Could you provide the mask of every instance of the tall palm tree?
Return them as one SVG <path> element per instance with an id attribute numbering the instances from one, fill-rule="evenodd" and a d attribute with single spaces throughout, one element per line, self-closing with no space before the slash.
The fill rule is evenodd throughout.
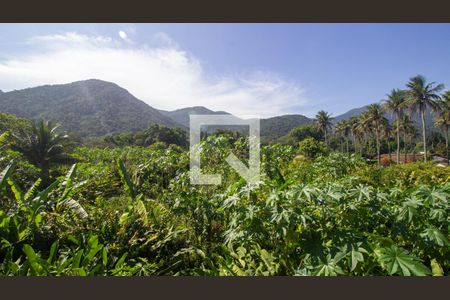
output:
<path id="1" fill-rule="evenodd" d="M 366 147 L 368 142 L 368 137 L 367 139 L 368 134 L 372 132 L 370 116 L 367 110 L 360 115 L 359 120 L 358 126 L 357 126 L 359 134 L 362 136 L 361 150 L 361 154 Z"/>
<path id="2" fill-rule="evenodd" d="M 408 149 L 407 141 L 407 137 L 412 135 L 414 133 L 415 136 L 416 129 L 413 122 L 407 113 L 402 113 L 400 120 L 400 126 L 401 130 L 403 133 L 404 153 L 404 163 L 408 162 L 407 161 L 407 153 Z"/>
<path id="3" fill-rule="evenodd" d="M 327 144 L 327 134 L 328 130 L 332 128 L 332 119 L 333 119 L 330 114 L 322 110 L 317 113 L 317 114 L 315 118 L 315 123 L 317 127 L 317 128 L 324 136 L 325 144 Z"/>
<path id="4" fill-rule="evenodd" d="M 347 155 L 349 152 L 349 143 L 348 136 L 350 133 L 350 129 L 351 129 L 350 125 L 349 120 L 342 120 L 336 124 L 335 129 L 336 133 L 342 137 L 345 141 L 346 145 L 346 149 Z"/>
<path id="5" fill-rule="evenodd" d="M 446 144 L 446 148 L 447 164 L 450 165 L 449 150 L 449 135 L 448 137 L 450 122 L 450 91 L 448 91 L 443 94 L 442 99 L 442 100 L 438 102 L 438 112 L 439 114 L 435 121 L 435 126 L 442 129 L 445 139 Z"/>
<path id="6" fill-rule="evenodd" d="M 352 141 L 354 149 L 354 153 L 358 152 L 357 151 L 356 142 L 358 135 L 358 128 L 359 118 L 355 116 L 354 116 L 349 119 L 348 120 L 348 124 L 350 132 L 352 137 Z"/>
<path id="7" fill-rule="evenodd" d="M 386 119 L 384 119 L 381 125 L 381 129 L 382 137 L 386 139 L 387 144 L 388 148 L 389 159 L 390 161 L 392 160 L 390 143 L 392 136 L 392 127 L 388 120 Z"/>
<path id="8" fill-rule="evenodd" d="M 337 122 L 334 129 L 335 133 L 338 139 L 339 138 L 343 138 L 344 134 L 343 135 L 344 129 L 343 122 L 346 120 L 342 120 L 342 121 Z M 341 148 L 341 152 L 343 152 L 343 143 L 341 142 L 340 144 Z"/>
<path id="9" fill-rule="evenodd" d="M 358 141 L 359 151 L 360 155 L 363 156 L 364 144 L 364 135 L 365 133 L 362 128 L 360 122 L 359 118 L 357 124 L 355 124 L 355 129 L 354 129 L 356 140 Z"/>
<path id="10" fill-rule="evenodd" d="M 367 111 L 367 121 L 371 124 L 376 137 L 377 159 L 377 163 L 379 167 L 380 165 L 380 136 L 382 124 L 387 121 L 383 114 L 382 106 L 379 103 L 369 104 Z"/>
<path id="11" fill-rule="evenodd" d="M 427 107 L 432 107 L 430 108 L 436 109 L 437 106 L 436 101 L 440 99 L 439 92 L 443 90 L 444 86 L 441 84 L 436 85 L 434 82 L 427 84 L 424 76 L 418 75 L 411 78 L 407 85 L 408 89 L 407 94 L 407 104 L 412 111 L 416 111 L 420 113 L 422 124 L 422 132 L 424 155 L 424 159 L 426 163 L 427 159 L 427 152 L 426 133 L 425 112 Z"/>
<path id="12" fill-rule="evenodd" d="M 397 146 L 396 161 L 399 165 L 400 147 L 400 121 L 401 115 L 405 106 L 405 91 L 398 89 L 394 89 L 387 95 L 388 99 L 384 101 L 384 110 L 389 111 L 395 116 L 396 120 L 396 134 Z"/>
<path id="13" fill-rule="evenodd" d="M 32 123 L 31 131 L 32 132 L 14 136 L 15 138 L 14 148 L 20 152 L 33 164 L 41 169 L 41 177 L 43 184 L 49 184 L 49 171 L 52 164 L 62 162 L 67 162 L 71 159 L 65 152 L 64 142 L 69 138 L 66 134 L 58 134 L 57 132 L 58 126 L 50 121 L 39 120 Z"/>

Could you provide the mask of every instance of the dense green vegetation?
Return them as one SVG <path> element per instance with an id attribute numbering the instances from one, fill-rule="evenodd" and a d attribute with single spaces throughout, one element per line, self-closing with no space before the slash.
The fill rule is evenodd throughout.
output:
<path id="1" fill-rule="evenodd" d="M 223 160 L 230 150 L 245 157 L 246 141 L 242 138 L 233 143 L 224 135 L 214 135 L 203 141 L 203 155 L 208 158 L 207 172 L 220 172 L 224 178 L 221 186 L 194 186 L 189 184 L 187 151 L 177 146 L 165 146 L 109 148 L 76 148 L 71 154 L 79 163 L 65 168 L 67 174 L 55 177 L 53 183 L 45 187 L 40 179 L 19 184 L 20 166 L 2 159 L 3 171 L 0 176 L 1 200 L 0 224 L 1 248 L 0 273 L 7 275 L 251 275 L 329 275 L 342 274 L 365 275 L 407 275 L 448 274 L 450 244 L 448 240 L 448 201 L 450 170 L 423 163 L 379 168 L 369 164 L 358 156 L 335 153 L 313 159 L 295 157 L 297 150 L 290 146 L 271 145 L 262 148 L 264 176 L 259 186 L 248 186 Z"/>
<path id="2" fill-rule="evenodd" d="M 0 114 L 0 274 L 7 275 L 323 275 L 450 275 L 449 210 L 450 168 L 428 161 L 400 164 L 396 157 L 402 150 L 421 149 L 428 146 L 436 153 L 438 148 L 448 149 L 448 138 L 434 140 L 433 134 L 418 137 L 410 133 L 417 130 L 403 110 L 409 107 L 417 108 L 413 93 L 393 91 L 385 104 L 374 104 L 361 116 L 342 121 L 333 126 L 332 117 L 325 111 L 320 111 L 314 123 L 296 127 L 282 143 L 266 144 L 261 147 L 261 181 L 257 184 L 248 184 L 224 161 L 231 151 L 245 162 L 248 157 L 248 138 L 238 133 L 227 130 L 203 134 L 201 144 L 202 172 L 222 174 L 221 185 L 191 185 L 189 175 L 189 157 L 186 134 L 183 130 L 154 124 L 145 130 L 108 136 L 97 142 L 74 141 L 51 122 L 43 121 L 30 122 L 7 114 Z M 430 101 L 437 113 L 436 121 L 448 135 L 448 93 Z M 394 148 L 391 160 L 385 163 L 379 157 Z M 391 124 L 384 116 L 383 112 L 393 112 L 397 119 Z M 396 110 L 395 100 L 402 102 Z"/>

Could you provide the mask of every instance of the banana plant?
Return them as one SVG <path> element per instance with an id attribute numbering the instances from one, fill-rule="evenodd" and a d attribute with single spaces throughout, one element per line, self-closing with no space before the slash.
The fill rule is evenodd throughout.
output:
<path id="1" fill-rule="evenodd" d="M 148 225 L 148 214 L 145 206 L 142 200 L 143 198 L 142 193 L 138 193 L 138 187 L 133 181 L 129 173 L 124 164 L 122 159 L 118 158 L 116 161 L 118 168 L 119 174 L 123 183 L 125 190 L 132 201 L 131 205 L 129 205 L 126 211 L 122 215 L 120 219 L 120 223 L 123 224 L 127 223 L 133 216 L 141 221 L 144 225 Z"/>
<path id="2" fill-rule="evenodd" d="M 5 186 L 6 186 L 8 179 L 12 173 L 14 166 L 14 161 L 11 161 L 9 165 L 0 173 L 0 194 Z"/>
<path id="3" fill-rule="evenodd" d="M 73 165 L 65 177 L 64 181 L 56 180 L 44 189 L 39 191 L 39 188 L 42 181 L 41 179 L 36 180 L 28 190 L 25 193 L 11 176 L 14 168 L 14 162 L 11 162 L 0 174 L 0 192 L 5 187 L 8 182 L 14 197 L 17 206 L 24 216 L 25 216 L 28 226 L 37 225 L 41 219 L 40 213 L 46 208 L 53 207 L 56 212 L 61 212 L 62 208 L 70 208 L 79 218 L 85 218 L 88 216 L 85 210 L 77 201 L 72 198 L 77 189 L 84 185 L 85 181 L 75 184 L 74 179 L 76 168 L 76 164 Z M 63 192 L 53 201 L 49 201 L 50 194 L 58 190 Z"/>

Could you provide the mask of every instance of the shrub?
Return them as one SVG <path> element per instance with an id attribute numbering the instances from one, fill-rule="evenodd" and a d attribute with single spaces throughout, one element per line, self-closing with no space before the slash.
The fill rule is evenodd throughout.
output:
<path id="1" fill-rule="evenodd" d="M 326 145 L 322 142 L 310 137 L 303 139 L 299 144 L 299 151 L 304 155 L 310 158 L 314 158 L 323 155 L 328 154 L 329 150 Z"/>
<path id="2" fill-rule="evenodd" d="M 450 167 L 440 167 L 431 162 L 426 163 L 420 162 L 410 163 L 397 165 L 393 164 L 385 168 L 376 169 L 372 167 L 368 167 L 355 170 L 353 174 L 359 178 L 362 182 L 377 186 L 383 186 L 388 187 L 397 186 L 410 187 L 421 184 L 428 184 L 433 185 L 449 183 L 450 181 Z"/>

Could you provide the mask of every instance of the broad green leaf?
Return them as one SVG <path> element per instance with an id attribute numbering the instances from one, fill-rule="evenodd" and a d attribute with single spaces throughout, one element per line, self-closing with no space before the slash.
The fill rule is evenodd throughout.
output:
<path id="1" fill-rule="evenodd" d="M 73 164 L 72 166 L 66 175 L 64 181 L 62 182 L 62 186 L 64 186 L 64 190 L 59 200 L 60 201 L 62 201 L 66 199 L 66 198 L 69 194 L 71 190 L 73 179 L 75 175 L 77 166 L 77 164 Z"/>
<path id="2" fill-rule="evenodd" d="M 12 161 L 0 174 L 0 194 L 1 192 L 13 170 L 14 166 L 14 162 Z"/>
<path id="3" fill-rule="evenodd" d="M 11 189 L 13 192 L 16 202 L 20 205 L 22 205 L 23 199 L 23 193 L 20 187 L 12 178 L 8 178 L 8 184 L 10 185 Z"/>
<path id="4" fill-rule="evenodd" d="M 137 200 L 134 209 L 135 207 L 135 211 L 141 221 L 143 225 L 147 225 L 148 223 L 147 211 L 143 202 L 141 201 L 143 200 Z"/>
<path id="5" fill-rule="evenodd" d="M 377 255 L 379 263 L 389 274 L 389 275 L 398 274 L 406 276 L 416 275 L 419 276 L 423 276 L 431 274 L 431 272 L 426 266 L 421 263 L 419 259 L 409 254 L 403 249 L 394 245 L 387 248 L 377 248 L 374 253 Z"/>
<path id="6" fill-rule="evenodd" d="M 106 267 L 108 259 L 107 252 L 107 251 L 106 247 L 103 247 L 102 254 L 102 264 L 105 268 Z"/>
<path id="7" fill-rule="evenodd" d="M 55 259 L 56 257 L 58 246 L 58 241 L 55 241 L 51 246 L 49 256 L 47 260 L 48 263 L 52 263 Z"/>
<path id="8" fill-rule="evenodd" d="M 78 250 L 73 258 L 72 263 L 72 268 L 79 268 L 81 261 L 82 256 L 84 251 L 82 250 L 84 249 L 79 249 L 81 250 Z"/>
<path id="9" fill-rule="evenodd" d="M 357 266 L 358 262 L 363 262 L 364 260 L 363 254 L 360 252 L 353 249 L 352 249 L 350 253 L 350 257 L 349 262 L 350 271 L 353 271 Z"/>
<path id="10" fill-rule="evenodd" d="M 120 176 L 124 185 L 126 191 L 133 200 L 135 200 L 136 196 L 136 191 L 135 187 L 127 170 L 122 160 L 123 159 L 117 159 L 117 163 L 119 171 Z"/>
<path id="11" fill-rule="evenodd" d="M 124 253 L 121 257 L 117 262 L 115 265 L 115 269 L 120 269 L 124 263 L 126 258 L 128 254 L 129 253 Z"/>
<path id="12" fill-rule="evenodd" d="M 24 201 L 29 201 L 37 192 L 40 184 L 42 180 L 40 178 L 29 188 L 24 197 Z"/>
<path id="13" fill-rule="evenodd" d="M 45 266 L 43 263 L 46 261 L 41 260 L 30 245 L 26 244 L 23 247 L 23 251 L 27 257 L 27 260 L 30 266 L 33 275 L 44 275 L 45 273 Z"/>
<path id="14" fill-rule="evenodd" d="M 450 246 L 450 243 L 446 236 L 440 231 L 436 228 L 427 228 L 422 234 L 421 232 L 421 236 L 427 238 L 433 242 L 440 246 Z"/>

